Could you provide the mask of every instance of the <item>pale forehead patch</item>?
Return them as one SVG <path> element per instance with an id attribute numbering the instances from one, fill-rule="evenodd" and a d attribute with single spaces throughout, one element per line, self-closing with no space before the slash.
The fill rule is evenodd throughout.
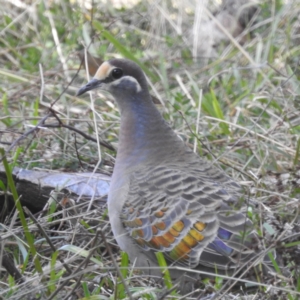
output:
<path id="1" fill-rule="evenodd" d="M 116 68 L 113 66 L 108 62 L 104 62 L 98 69 L 95 75 L 94 76 L 95 79 L 99 80 L 103 80 L 108 77 L 112 69 Z"/>
<path id="2" fill-rule="evenodd" d="M 112 65 L 108 62 L 103 62 L 101 66 L 98 69 L 95 75 L 94 74 L 94 79 L 100 80 L 104 80 L 109 77 L 110 74 L 112 70 L 116 68 L 117 67 Z M 126 80 L 130 81 L 135 84 L 136 88 L 136 92 L 140 92 L 142 89 L 139 83 L 134 77 L 128 76 L 124 76 L 119 79 L 114 81 L 111 83 L 109 83 L 113 86 L 117 86 L 122 80 Z"/>

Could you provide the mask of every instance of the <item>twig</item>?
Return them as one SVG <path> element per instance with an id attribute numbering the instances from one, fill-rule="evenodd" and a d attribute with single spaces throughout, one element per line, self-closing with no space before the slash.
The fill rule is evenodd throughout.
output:
<path id="1" fill-rule="evenodd" d="M 1 264 L 6 270 L 14 279 L 17 283 L 24 283 L 25 281 L 25 279 L 16 267 L 12 259 L 9 254 L 5 251 L 3 245 L 3 241 L 0 243 L 0 257 L 2 256 L 1 262 Z M 3 255 L 2 255 L 1 254 L 2 250 L 3 250 Z"/>
<path id="2" fill-rule="evenodd" d="M 50 247 L 53 252 L 56 252 L 57 250 L 53 244 L 45 231 L 38 221 L 30 211 L 27 207 L 23 207 L 24 210 L 27 215 L 28 213 L 28 215 L 36 225 L 46 240 Z M 68 274 L 72 274 L 72 271 L 66 263 L 58 257 L 58 258 L 67 271 Z"/>
<path id="3" fill-rule="evenodd" d="M 114 266 L 125 288 L 127 295 L 130 300 L 133 300 L 132 294 L 131 293 L 119 268 L 114 258 L 113 254 L 109 245 L 107 242 L 106 238 L 102 230 L 99 230 L 102 238 L 105 244 L 105 246 L 110 256 Z"/>
<path id="4" fill-rule="evenodd" d="M 70 280 L 74 278 L 76 274 L 82 267 L 87 262 L 88 262 L 93 253 L 93 252 L 95 249 L 94 247 L 89 253 L 89 254 L 86 258 L 76 269 L 71 275 L 67 278 L 66 279 L 55 291 L 47 300 L 51 300 L 55 298 L 55 297 L 62 289 L 62 288 L 68 284 Z M 97 240 L 98 235 L 96 231 L 96 234 L 94 240 L 94 241 Z M 80 280 L 82 277 L 82 275 L 80 275 Z M 72 294 L 74 290 L 75 289 L 72 289 Z M 77 287 L 78 285 L 76 284 L 75 286 Z M 70 299 L 68 298 L 63 298 L 66 299 Z M 81 280 L 77 281 L 80 282 L 80 281 Z M 70 296 L 69 294 L 68 297 Z"/>
<path id="5" fill-rule="evenodd" d="M 75 139 L 74 144 L 75 150 L 77 158 L 79 162 L 80 166 L 82 169 L 84 168 L 79 154 L 77 146 L 77 140 L 75 132 L 73 135 L 74 137 L 74 141 Z"/>
<path id="6" fill-rule="evenodd" d="M 92 256 L 94 251 L 96 248 L 96 242 L 98 239 L 99 234 L 96 230 L 96 234 L 93 240 L 91 250 L 85 260 L 82 261 L 77 268 L 74 273 L 75 275 L 82 267 L 86 267 L 89 261 Z M 72 290 L 69 292 L 63 300 L 65 300 L 70 299 L 70 298 L 73 293 L 81 283 L 81 280 L 83 276 L 83 274 L 81 274 L 78 279 Z"/>
<path id="7" fill-rule="evenodd" d="M 13 149 L 18 143 L 27 137 L 31 134 L 40 129 L 39 128 L 39 127 L 43 127 L 44 123 L 47 119 L 53 115 L 51 111 L 47 114 L 47 115 L 42 118 L 37 125 L 25 133 L 13 142 L 10 147 L 6 150 L 6 154 L 7 153 Z M 0 158 L 0 162 L 4 159 L 2 158 L 4 157 Z"/>
<path id="8" fill-rule="evenodd" d="M 54 118 L 55 117 L 59 124 L 44 124 L 43 128 L 44 127 L 51 128 L 66 128 L 72 131 L 76 132 L 81 135 L 86 139 L 95 142 L 98 140 L 88 135 L 82 131 L 72 126 L 64 124 L 57 115 L 56 113 L 53 113 Z M 112 151 L 115 151 L 114 147 L 113 147 L 108 143 L 103 141 L 99 141 L 100 145 L 101 145 Z"/>

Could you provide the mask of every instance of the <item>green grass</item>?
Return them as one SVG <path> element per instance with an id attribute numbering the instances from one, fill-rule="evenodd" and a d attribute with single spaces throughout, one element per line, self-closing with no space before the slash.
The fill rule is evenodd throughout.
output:
<path id="1" fill-rule="evenodd" d="M 187 43 L 187 30 L 191 28 L 194 21 L 194 10 L 188 4 L 185 10 L 182 5 L 160 5 L 144 1 L 131 8 L 118 8 L 94 2 L 91 9 L 77 3 L 65 0 L 56 2 L 42 1 L 26 3 L 19 7 L 12 2 L 3 2 L 0 24 L 0 101 L 1 157 L 11 144 L 39 123 L 52 107 L 62 122 L 94 137 L 98 136 L 113 145 L 118 142 L 119 114 L 111 96 L 95 94 L 82 98 L 74 96 L 79 87 L 87 82 L 86 71 L 79 70 L 80 62 L 76 51 L 86 46 L 93 53 L 104 60 L 113 57 L 125 57 L 136 61 L 147 75 L 151 83 L 151 93 L 164 102 L 159 108 L 179 136 L 200 154 L 215 162 L 245 187 L 247 197 L 256 200 L 249 210 L 249 215 L 267 246 L 276 247 L 283 257 L 283 265 L 291 271 L 291 277 L 283 277 L 270 283 L 282 292 L 275 293 L 264 285 L 252 294 L 258 293 L 257 299 L 300 299 L 298 218 L 300 126 L 299 99 L 300 90 L 298 17 L 300 13 L 300 1 L 261 1 L 255 31 L 242 46 L 238 47 L 232 43 L 220 45 L 210 59 L 199 56 L 197 60 L 192 55 L 192 45 Z M 83 199 L 78 202 L 65 194 L 64 203 L 58 201 L 54 192 L 44 210 L 35 216 L 43 231 L 23 209 L 12 178 L 12 167 L 49 169 L 66 172 L 92 171 L 102 158 L 98 171 L 111 173 L 116 152 L 105 149 L 59 125 L 56 118 L 51 117 L 39 129 L 21 139 L 6 155 L 2 161 L 7 177 L 7 182 L 0 182 L 2 194 L 12 194 L 17 208 L 1 220 L 0 229 L 5 242 L 0 254 L 8 253 L 26 281 L 20 284 L 4 270 L 0 274 L 0 299 L 25 299 L 30 296 L 40 299 L 64 299 L 71 295 L 77 299 L 128 299 L 126 287 L 135 298 L 156 299 L 158 293 L 166 286 L 171 290 L 174 285 L 170 281 L 166 271 L 165 282 L 160 285 L 147 277 L 132 271 L 126 255 L 120 255 L 111 232 L 105 202 L 98 200 Z M 225 299 L 236 299 L 241 293 L 226 285 L 227 279 L 218 274 L 214 279 L 203 278 L 201 289 L 204 295 L 217 292 Z M 107 236 L 107 241 L 118 264 L 124 281 L 121 280 L 112 263 L 111 256 L 97 232 L 100 227 Z M 274 261 L 275 268 L 280 274 L 282 267 Z M 179 297 L 175 290 L 168 299 Z M 165 268 L 164 262 L 160 259 L 160 267 Z M 70 266 L 68 271 L 63 262 Z"/>

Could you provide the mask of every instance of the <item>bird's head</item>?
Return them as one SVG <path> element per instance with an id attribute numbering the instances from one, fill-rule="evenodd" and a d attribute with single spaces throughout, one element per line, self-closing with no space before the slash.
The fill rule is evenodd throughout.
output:
<path id="1" fill-rule="evenodd" d="M 133 96 L 139 93 L 144 92 L 148 93 L 148 88 L 146 79 L 144 74 L 140 67 L 135 63 L 129 60 L 123 59 L 113 59 L 103 63 L 99 68 L 96 73 L 93 79 L 85 85 L 78 90 L 77 96 L 81 95 L 85 93 L 94 89 L 98 89 L 110 92 L 114 96 L 118 99 L 118 96 L 127 95 Z"/>

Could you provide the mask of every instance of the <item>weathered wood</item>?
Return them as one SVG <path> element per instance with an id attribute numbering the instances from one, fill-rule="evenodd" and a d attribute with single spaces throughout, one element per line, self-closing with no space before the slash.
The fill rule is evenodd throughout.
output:
<path id="1" fill-rule="evenodd" d="M 107 195 L 109 186 L 110 177 L 102 174 L 84 173 L 59 173 L 54 171 L 48 172 L 44 171 L 24 170 L 26 169 L 15 168 L 13 171 L 13 177 L 22 205 L 26 206 L 33 211 L 39 211 L 44 207 L 50 196 L 50 193 L 54 190 L 59 191 L 57 200 L 59 201 L 67 195 L 87 197 L 103 197 Z M 1 195 L 0 208 L 2 211 L 5 197 L 8 197 L 8 203 L 11 208 L 14 204 L 13 199 L 8 195 Z M 7 182 L 6 175 L 3 167 L 0 165 L 0 178 L 6 186 Z"/>

